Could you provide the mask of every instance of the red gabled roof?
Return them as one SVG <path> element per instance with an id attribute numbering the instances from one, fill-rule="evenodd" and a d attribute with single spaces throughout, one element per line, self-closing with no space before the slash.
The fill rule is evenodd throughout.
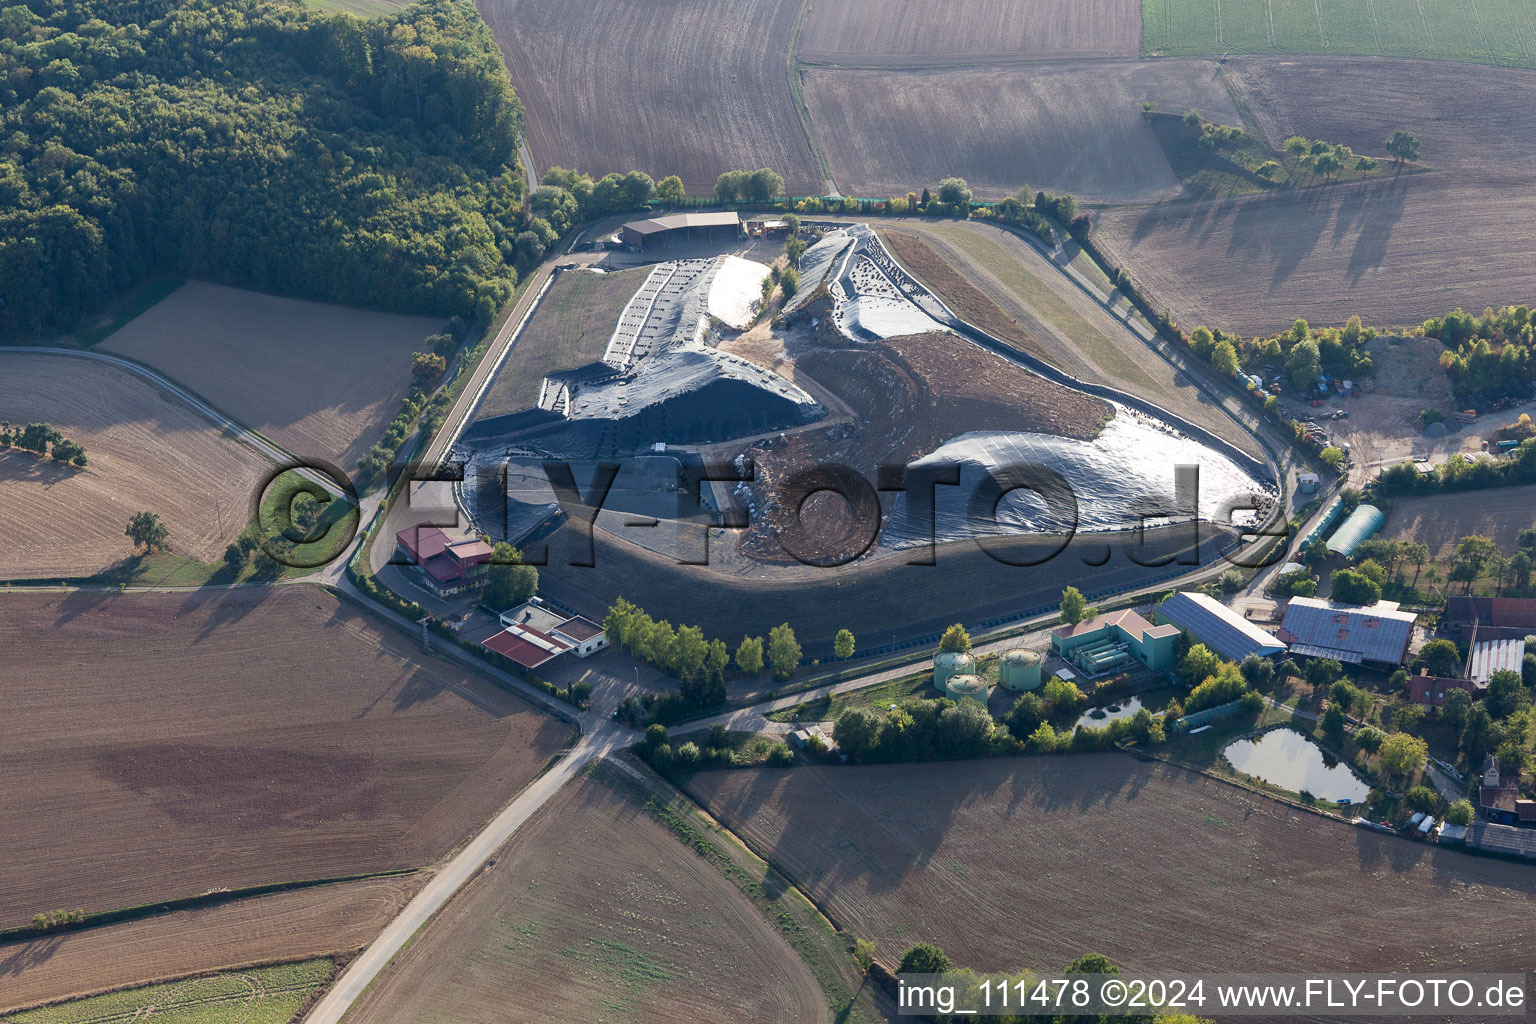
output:
<path id="1" fill-rule="evenodd" d="M 413 526 L 397 532 L 397 541 L 415 561 L 422 562 L 441 554 L 449 545 L 449 537 L 437 526 Z"/>
<path id="2" fill-rule="evenodd" d="M 1517 815 L 1517 819 L 1522 822 L 1536 822 L 1536 800 L 1526 799 L 1519 799 L 1515 801 L 1515 807 Z"/>
<path id="3" fill-rule="evenodd" d="M 1486 809 L 1490 808 L 1510 812 L 1516 812 L 1516 799 L 1518 791 L 1514 785 L 1508 784 L 1496 787 L 1480 786 L 1480 796 L 1479 803 L 1481 807 Z"/>
<path id="4" fill-rule="evenodd" d="M 482 641 L 482 646 L 504 656 L 526 668 L 533 669 L 555 657 L 555 655 L 513 633 L 509 630 L 504 630 Z"/>
<path id="5" fill-rule="evenodd" d="M 476 565 L 486 563 L 491 559 L 493 552 L 491 547 L 483 541 L 475 539 L 460 542 L 449 545 L 447 551 L 452 557 L 462 565 Z"/>

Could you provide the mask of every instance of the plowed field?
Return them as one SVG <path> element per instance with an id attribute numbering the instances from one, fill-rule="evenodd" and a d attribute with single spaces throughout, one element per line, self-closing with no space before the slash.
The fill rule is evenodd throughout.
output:
<path id="1" fill-rule="evenodd" d="M 1027 57 L 1045 59 L 1092 56 L 1136 56 L 1141 36 L 1141 0 L 973 0 L 958 3 L 930 0 L 821 0 L 813 5 L 804 29 L 799 52 L 802 59 L 862 63 L 934 63 Z"/>
<path id="2" fill-rule="evenodd" d="M 822 1022 L 831 1020 L 818 983 L 793 949 L 722 874 L 643 810 L 638 799 L 599 778 L 584 777 L 567 785 L 502 849 L 491 866 L 440 914 L 362 999 L 353 1015 L 359 1022 L 424 1024 L 485 1019 L 545 1021 L 555 1024 L 623 1019 L 651 1022 L 740 1021 Z"/>
<path id="3" fill-rule="evenodd" d="M 8 865 L 7 885 L 0 892 L 0 927 L 20 924 L 39 911 L 68 906 L 97 911 L 228 888 L 426 865 L 440 857 L 514 795 L 565 742 L 566 729 L 495 687 L 435 659 L 423 659 L 409 641 L 314 586 L 286 586 L 189 594 L 12 594 L 0 600 L 0 773 L 6 781 L 6 828 L 0 831 L 0 861 Z"/>
<path id="4" fill-rule="evenodd" d="M 1486 859 L 1369 832 L 1299 811 L 1198 774 L 1115 755 L 1076 755 L 926 765 L 804 769 L 784 775 L 751 771 L 703 772 L 689 786 L 697 798 L 822 904 L 844 928 L 879 941 L 881 960 L 892 965 L 912 943 L 935 940 L 958 962 L 982 970 L 1058 967 L 1085 951 L 1100 952 L 1127 969 L 1202 971 L 1339 970 L 1379 972 L 1445 970 L 1525 971 L 1536 952 L 1536 877 L 1526 865 Z"/>

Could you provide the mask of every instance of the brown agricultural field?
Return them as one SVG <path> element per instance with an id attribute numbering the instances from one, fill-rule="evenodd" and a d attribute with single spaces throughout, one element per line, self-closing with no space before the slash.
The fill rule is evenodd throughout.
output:
<path id="1" fill-rule="evenodd" d="M 931 0 L 821 0 L 813 5 L 800 39 L 799 56 L 806 61 L 870 64 L 935 63 L 1029 58 L 1046 59 L 1099 56 L 1132 57 L 1138 55 L 1141 41 L 1141 0 L 1081 0 L 1069 4 L 1053 0 L 967 0 L 959 4 Z"/>
<path id="2" fill-rule="evenodd" d="M 1239 117 L 1212 61 L 1193 59 L 913 70 L 806 69 L 803 76 L 806 101 L 839 188 L 849 196 L 900 196 L 954 174 L 966 179 L 979 198 L 997 198 L 1023 187 L 1073 193 L 1094 200 L 1127 202 L 1177 195 L 1181 185 L 1142 113 L 1141 101 L 1152 100 L 1162 109 L 1183 111 L 1196 106 L 1210 120 L 1237 125 Z"/>
<path id="3" fill-rule="evenodd" d="M 1032 340 L 1045 358 L 1082 380 L 1104 383 L 1141 397 L 1225 437 L 1255 457 L 1263 457 L 1257 442 L 1179 371 L 1066 276 L 1030 242 L 999 226 L 973 222 L 899 220 L 881 235 L 888 238 L 897 233 L 918 235 L 919 247 L 896 239 L 898 259 L 949 302 L 963 290 L 978 292 Z M 975 300 L 960 302 L 969 309 L 979 305 Z M 1091 271 L 1082 256 L 1075 265 Z M 906 262 L 912 256 L 921 266 Z"/>
<path id="4" fill-rule="evenodd" d="M 1368 183 L 1304 189 L 1204 203 L 1174 201 L 1148 207 L 1107 209 L 1097 216 L 1095 230 L 1100 243 L 1140 282 L 1158 307 L 1168 306 L 1186 327 L 1204 324 L 1255 336 L 1281 330 L 1299 316 L 1317 325 L 1341 324 L 1352 314 L 1378 326 L 1413 324 L 1460 306 L 1470 310 L 1529 301 L 1536 292 L 1536 189 L 1440 173 L 1426 173 Z"/>
<path id="5" fill-rule="evenodd" d="M 819 1022 L 831 1019 L 819 984 L 795 951 L 727 879 L 644 810 L 640 800 L 598 774 L 569 782 L 498 854 L 494 862 L 442 912 L 363 997 L 352 1018 L 367 1024 L 401 1021 L 413 1024 L 489 1019 L 584 1022 L 622 1017 L 658 1022 L 745 1021 Z"/>
<path id="6" fill-rule="evenodd" d="M 720 172 L 769 166 L 782 175 L 791 194 L 822 193 L 821 176 L 791 97 L 786 58 L 801 0 L 676 0 L 660 4 L 644 0 L 613 0 L 600 4 L 569 0 L 479 0 L 478 6 L 496 38 L 526 110 L 528 143 L 540 172 L 558 164 L 596 175 L 640 169 L 656 178 L 677 173 L 690 193 L 710 195 Z"/>
<path id="7" fill-rule="evenodd" d="M 429 865 L 489 817 L 538 772 L 566 741 L 567 729 L 483 680 L 418 652 L 416 646 L 318 587 L 290 586 L 190 593 L 16 593 L 0 598 L 0 699 L 0 769 L 7 781 L 7 828 L 0 831 L 0 861 L 10 866 L 7 884 L 0 892 L 0 927 L 20 924 L 41 910 L 77 906 L 92 912 L 229 888 Z"/>
<path id="8" fill-rule="evenodd" d="M 412 353 L 424 349 L 424 339 L 444 329 L 444 320 L 375 312 L 287 298 L 190 281 L 108 338 L 99 348 L 144 362 L 198 394 L 225 413 L 302 458 L 328 460 L 350 472 L 396 414 L 411 381 Z"/>
<path id="9" fill-rule="evenodd" d="M 532 408 L 537 401 L 542 377 L 553 371 L 573 368 L 599 360 L 626 304 L 645 280 L 650 270 L 642 268 L 631 271 L 601 274 L 587 271 L 564 271 L 550 286 L 539 307 L 516 342 L 477 412 L 481 419 Z"/>
<path id="10" fill-rule="evenodd" d="M 1002 759 L 912 766 L 818 767 L 782 773 L 738 771 L 700 773 L 689 785 L 696 798 L 820 903 L 843 928 L 878 942 L 881 961 L 891 966 L 914 942 L 937 941 L 957 963 L 984 970 L 1056 969 L 1084 952 L 1097 952 L 1130 970 L 1222 971 L 1327 970 L 1386 972 L 1425 970 L 1525 971 L 1536 954 L 1536 878 L 1527 865 L 1481 858 L 1352 828 L 1195 773 L 1115 754 Z"/>
<path id="11" fill-rule="evenodd" d="M 226 971 L 262 963 L 351 953 L 373 941 L 427 879 L 418 874 L 359 880 L 273 894 L 199 909 L 157 915 L 140 920 L 0 945 L 0 1014 L 21 1007 L 192 975 Z"/>
<path id="12" fill-rule="evenodd" d="M 170 550 L 191 559 L 213 561 L 248 523 L 255 499 L 272 466 L 251 448 L 223 435 L 195 410 L 124 369 L 81 357 L 0 352 L 0 417 L 13 423 L 48 422 L 86 448 L 89 465 L 82 469 L 67 468 L 18 449 L 0 450 L 0 579 L 90 575 L 130 555 L 132 546 L 123 531 L 132 514 L 147 509 L 155 510 L 170 531 Z"/>
<path id="13" fill-rule="evenodd" d="M 1536 71 L 1436 61 L 1417 61 L 1398 58 L 1235 58 L 1223 66 L 1244 95 L 1248 106 L 1271 143 L 1277 147 L 1292 134 L 1350 145 L 1356 152 L 1384 157 L 1384 141 L 1398 128 L 1411 130 L 1422 141 L 1421 161 L 1431 168 L 1464 174 L 1531 175 L 1530 162 L 1536 158 Z"/>
<path id="14" fill-rule="evenodd" d="M 1448 555 L 1462 536 L 1479 535 L 1492 539 L 1503 553 L 1516 551 L 1518 534 L 1523 530 L 1536 526 L 1536 485 L 1472 492 L 1395 499 L 1381 535 L 1387 539 L 1421 542 L 1428 546 L 1433 558 Z"/>

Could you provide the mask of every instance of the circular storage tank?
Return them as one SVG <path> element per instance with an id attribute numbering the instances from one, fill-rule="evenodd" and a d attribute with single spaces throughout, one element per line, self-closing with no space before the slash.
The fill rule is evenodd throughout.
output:
<path id="1" fill-rule="evenodd" d="M 961 674 L 972 674 L 975 670 L 975 658 L 967 652 L 939 652 L 934 659 L 934 687 L 942 692 L 946 692 L 946 684 L 951 677 Z"/>
<path id="2" fill-rule="evenodd" d="M 986 704 L 990 694 L 990 688 L 982 678 L 971 673 L 951 675 L 944 686 L 945 696 L 957 702 L 967 698 Z"/>
<path id="3" fill-rule="evenodd" d="M 1004 687 L 1011 691 L 1027 691 L 1037 689 L 1041 684 L 1041 657 L 1037 652 L 1027 649 L 1014 649 L 1006 652 L 1001 658 L 999 680 Z"/>

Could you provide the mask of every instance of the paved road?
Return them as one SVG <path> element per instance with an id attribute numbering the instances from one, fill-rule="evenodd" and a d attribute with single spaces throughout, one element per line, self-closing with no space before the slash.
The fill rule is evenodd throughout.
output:
<path id="1" fill-rule="evenodd" d="M 588 734 L 549 771 L 529 785 L 456 855 L 454 856 L 348 968 L 305 1018 L 308 1024 L 336 1024 L 409 939 L 423 926 L 467 883 L 471 880 L 513 834 L 568 781 L 577 775 L 589 761 L 609 754 L 618 747 L 633 741 L 626 731 L 608 725 Z"/>

